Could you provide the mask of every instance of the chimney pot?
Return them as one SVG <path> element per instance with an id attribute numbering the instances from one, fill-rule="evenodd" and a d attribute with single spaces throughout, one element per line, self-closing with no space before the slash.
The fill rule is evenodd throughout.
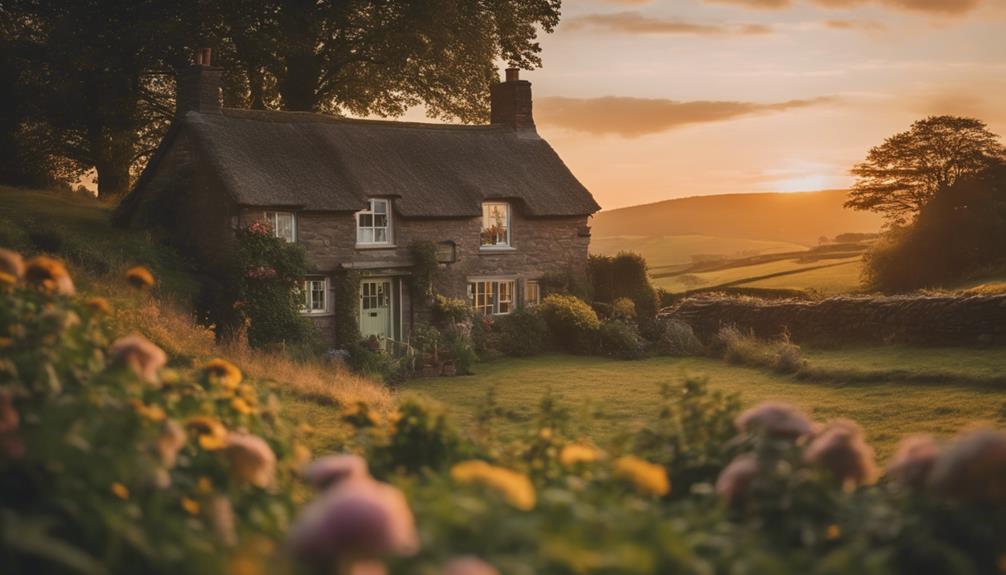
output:
<path id="1" fill-rule="evenodd" d="M 510 67 L 505 70 L 505 77 L 507 82 L 519 81 L 519 68 L 515 67 Z"/>
<path id="2" fill-rule="evenodd" d="M 520 80 L 518 67 L 508 67 L 505 72 L 505 82 L 492 84 L 490 88 L 491 112 L 491 124 L 506 124 L 513 129 L 523 131 L 535 131 L 535 126 L 532 114 L 532 104 L 531 83 L 525 80 Z"/>
<path id="3" fill-rule="evenodd" d="M 211 67 L 211 60 L 212 50 L 208 48 L 201 48 L 193 53 L 193 64 L 176 72 L 176 116 L 182 117 L 186 112 L 193 111 L 204 113 L 221 113 L 221 82 L 223 71 L 220 67 Z"/>

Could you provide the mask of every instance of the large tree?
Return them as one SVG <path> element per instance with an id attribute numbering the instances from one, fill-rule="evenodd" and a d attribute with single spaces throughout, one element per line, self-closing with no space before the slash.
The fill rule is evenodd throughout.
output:
<path id="1" fill-rule="evenodd" d="M 941 191 L 951 188 L 960 178 L 984 172 L 1003 158 L 1004 150 L 997 135 L 989 131 L 984 122 L 972 118 L 949 116 L 934 116 L 915 122 L 908 131 L 894 135 L 878 146 L 871 149 L 865 161 L 855 166 L 851 172 L 858 178 L 845 205 L 850 208 L 878 212 L 885 217 L 889 226 L 896 227 L 911 223 L 925 206 Z"/>

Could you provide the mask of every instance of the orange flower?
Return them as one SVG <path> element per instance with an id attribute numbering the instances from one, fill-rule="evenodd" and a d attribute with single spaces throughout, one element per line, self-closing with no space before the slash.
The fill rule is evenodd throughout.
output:
<path id="1" fill-rule="evenodd" d="M 191 515 L 198 515 L 200 511 L 200 507 L 199 503 L 195 500 L 188 497 L 183 497 L 181 501 L 181 505 L 184 510 Z"/>
<path id="2" fill-rule="evenodd" d="M 241 397 L 234 397 L 231 401 L 231 405 L 232 409 L 237 412 L 246 415 L 254 413 L 254 409 Z"/>
<path id="3" fill-rule="evenodd" d="M 150 421 L 155 422 L 163 421 L 166 417 L 165 411 L 159 405 L 147 405 L 137 399 L 131 399 L 129 402 L 132 406 L 138 415 Z"/>
<path id="4" fill-rule="evenodd" d="M 237 389 L 242 380 L 242 374 L 239 368 L 227 360 L 216 358 L 207 363 L 202 370 L 208 382 L 218 384 L 227 389 L 232 390 Z"/>
<path id="5" fill-rule="evenodd" d="M 129 491 L 127 487 L 123 484 L 119 482 L 116 482 L 111 485 L 111 490 L 114 495 L 119 498 L 126 501 L 129 497 Z"/>
<path id="6" fill-rule="evenodd" d="M 149 288 L 153 286 L 155 282 L 155 280 L 152 274 L 147 268 L 140 266 L 136 266 L 126 271 L 126 281 L 133 287 L 140 290 Z"/>
<path id="7" fill-rule="evenodd" d="M 101 297 L 93 297 L 86 302 L 86 306 L 93 312 L 99 314 L 107 314 L 111 313 L 111 306 L 105 298 Z"/>
<path id="8" fill-rule="evenodd" d="M 187 421 L 186 426 L 197 435 L 197 439 L 200 446 L 205 450 L 210 451 L 222 449 L 227 446 L 227 436 L 228 432 L 222 423 L 213 418 L 202 416 L 198 416 L 192 418 Z"/>
<path id="9" fill-rule="evenodd" d="M 629 455 L 618 458 L 614 464 L 614 470 L 615 476 L 630 482 L 642 493 L 658 496 L 663 496 L 670 492 L 671 487 L 666 470 L 663 466 L 649 462 L 634 456 Z"/>
<path id="10" fill-rule="evenodd" d="M 74 285 L 70 276 L 64 265 L 56 259 L 46 256 L 36 256 L 28 261 L 25 265 L 25 278 L 28 284 L 48 293 L 60 295 L 73 295 L 75 291 Z"/>

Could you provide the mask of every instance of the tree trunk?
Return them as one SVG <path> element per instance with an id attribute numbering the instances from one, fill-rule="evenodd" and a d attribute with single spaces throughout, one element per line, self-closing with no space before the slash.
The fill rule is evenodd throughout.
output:
<path id="1" fill-rule="evenodd" d="M 304 50 L 299 50 L 287 55 L 285 76 L 279 83 L 283 109 L 291 111 L 315 111 L 320 107 L 317 98 L 317 87 L 320 76 L 320 65 L 317 60 L 317 56 L 313 52 Z"/>
<path id="2" fill-rule="evenodd" d="M 100 142 L 92 142 L 92 148 L 95 152 L 95 168 L 97 173 L 98 193 L 99 198 L 121 197 L 128 193 L 130 185 L 130 170 L 134 149 L 131 134 L 121 132 L 102 137 Z"/>

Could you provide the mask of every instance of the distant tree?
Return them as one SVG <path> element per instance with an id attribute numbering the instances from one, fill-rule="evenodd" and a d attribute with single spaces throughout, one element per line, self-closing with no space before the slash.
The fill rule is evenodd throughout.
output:
<path id="1" fill-rule="evenodd" d="M 844 207 L 877 212 L 884 216 L 889 226 L 896 227 L 911 223 L 937 193 L 953 186 L 960 178 L 981 173 L 1002 159 L 1005 151 L 997 135 L 989 131 L 984 122 L 972 118 L 949 116 L 934 116 L 915 122 L 909 130 L 890 137 L 881 145 L 871 149 L 865 161 L 855 166 L 851 172 L 858 178 Z"/>

